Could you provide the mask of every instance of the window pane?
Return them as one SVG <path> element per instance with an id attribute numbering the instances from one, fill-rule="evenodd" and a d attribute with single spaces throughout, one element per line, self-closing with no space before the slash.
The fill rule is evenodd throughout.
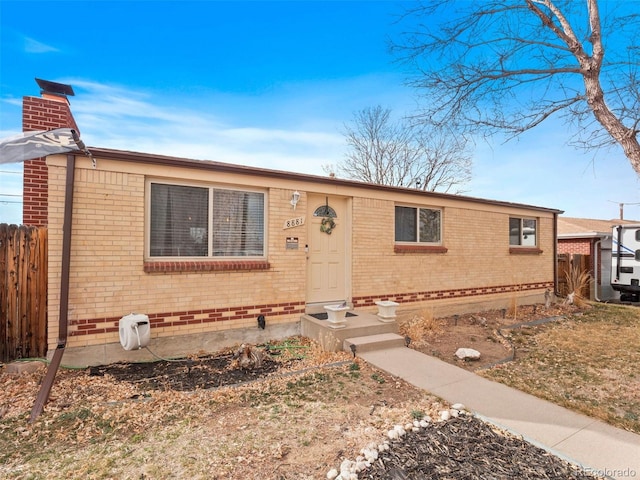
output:
<path id="1" fill-rule="evenodd" d="M 536 246 L 536 219 L 523 219 L 522 222 L 523 226 L 522 231 L 522 245 L 527 246 Z"/>
<path id="2" fill-rule="evenodd" d="M 337 218 L 337 214 L 333 208 L 327 205 L 322 205 L 315 210 L 313 214 L 314 217 L 326 217 Z"/>
<path id="3" fill-rule="evenodd" d="M 151 240 L 150 251 L 151 256 L 208 256 L 208 251 L 207 227 L 208 223 L 208 189 L 204 188 L 157 184 L 151 184 L 151 205 L 150 234 Z"/>
<path id="4" fill-rule="evenodd" d="M 509 218 L 509 245 L 520 245 L 521 238 L 520 227 L 521 223 L 521 219 L 517 218 Z"/>
<path id="5" fill-rule="evenodd" d="M 441 225 L 440 210 L 426 209 L 420 208 L 420 242 L 435 243 L 439 243 L 441 238 L 440 233 Z"/>
<path id="6" fill-rule="evenodd" d="M 260 193 L 243 192 L 224 190 L 214 190 L 213 235 L 213 256 L 262 256 L 264 252 L 264 195 Z"/>
<path id="7" fill-rule="evenodd" d="M 417 242 L 417 229 L 416 208 L 395 206 L 395 241 Z"/>

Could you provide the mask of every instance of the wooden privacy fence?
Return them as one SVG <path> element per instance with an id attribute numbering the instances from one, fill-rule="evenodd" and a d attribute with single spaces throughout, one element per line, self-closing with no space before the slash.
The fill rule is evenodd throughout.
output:
<path id="1" fill-rule="evenodd" d="M 570 293 L 567 279 L 571 266 L 575 272 L 586 272 L 592 275 L 590 263 L 591 255 L 577 254 L 558 254 L 557 258 L 558 272 L 558 292 L 563 298 Z M 587 284 L 582 286 L 581 296 L 586 299 L 590 299 L 590 285 Z"/>
<path id="2" fill-rule="evenodd" d="M 21 358 L 42 357 L 46 355 L 47 345 L 47 228 L 0 224 L 0 361 L 5 362 Z"/>

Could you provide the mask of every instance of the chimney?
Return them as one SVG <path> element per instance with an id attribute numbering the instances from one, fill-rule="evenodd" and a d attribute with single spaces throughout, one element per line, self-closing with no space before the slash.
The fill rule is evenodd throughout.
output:
<path id="1" fill-rule="evenodd" d="M 68 96 L 73 96 L 74 92 L 71 86 L 43 80 L 35 79 L 41 89 L 41 97 L 23 97 L 23 132 L 49 130 L 60 128 L 67 128 L 78 129 L 69 106 Z M 23 224 L 35 226 L 46 226 L 48 222 L 48 173 L 45 157 L 24 162 L 23 185 Z"/>

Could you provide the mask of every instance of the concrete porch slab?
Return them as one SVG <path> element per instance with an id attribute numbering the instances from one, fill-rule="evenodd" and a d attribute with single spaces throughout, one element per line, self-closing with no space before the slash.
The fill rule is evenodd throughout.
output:
<path id="1" fill-rule="evenodd" d="M 364 336 L 393 333 L 398 333 L 398 326 L 396 322 L 382 322 L 377 315 L 366 312 L 354 310 L 349 310 L 348 313 L 355 316 L 346 316 L 344 327 L 339 329 L 332 328 L 327 320 L 319 320 L 307 314 L 301 315 L 301 335 L 305 336 L 319 343 L 324 351 L 336 352 L 343 350 L 344 342 L 347 338 L 366 337 Z"/>

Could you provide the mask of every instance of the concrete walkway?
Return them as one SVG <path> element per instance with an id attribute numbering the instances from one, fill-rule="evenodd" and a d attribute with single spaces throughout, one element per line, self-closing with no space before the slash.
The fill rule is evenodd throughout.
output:
<path id="1" fill-rule="evenodd" d="M 560 457 L 579 465 L 587 472 L 617 479 L 640 479 L 640 436 L 611 426 L 595 419 L 576 413 L 546 401 L 481 377 L 473 373 L 406 347 L 396 347 L 363 352 L 357 354 L 372 365 L 431 393 L 450 403 L 463 403 L 468 410 L 489 421 Z"/>

